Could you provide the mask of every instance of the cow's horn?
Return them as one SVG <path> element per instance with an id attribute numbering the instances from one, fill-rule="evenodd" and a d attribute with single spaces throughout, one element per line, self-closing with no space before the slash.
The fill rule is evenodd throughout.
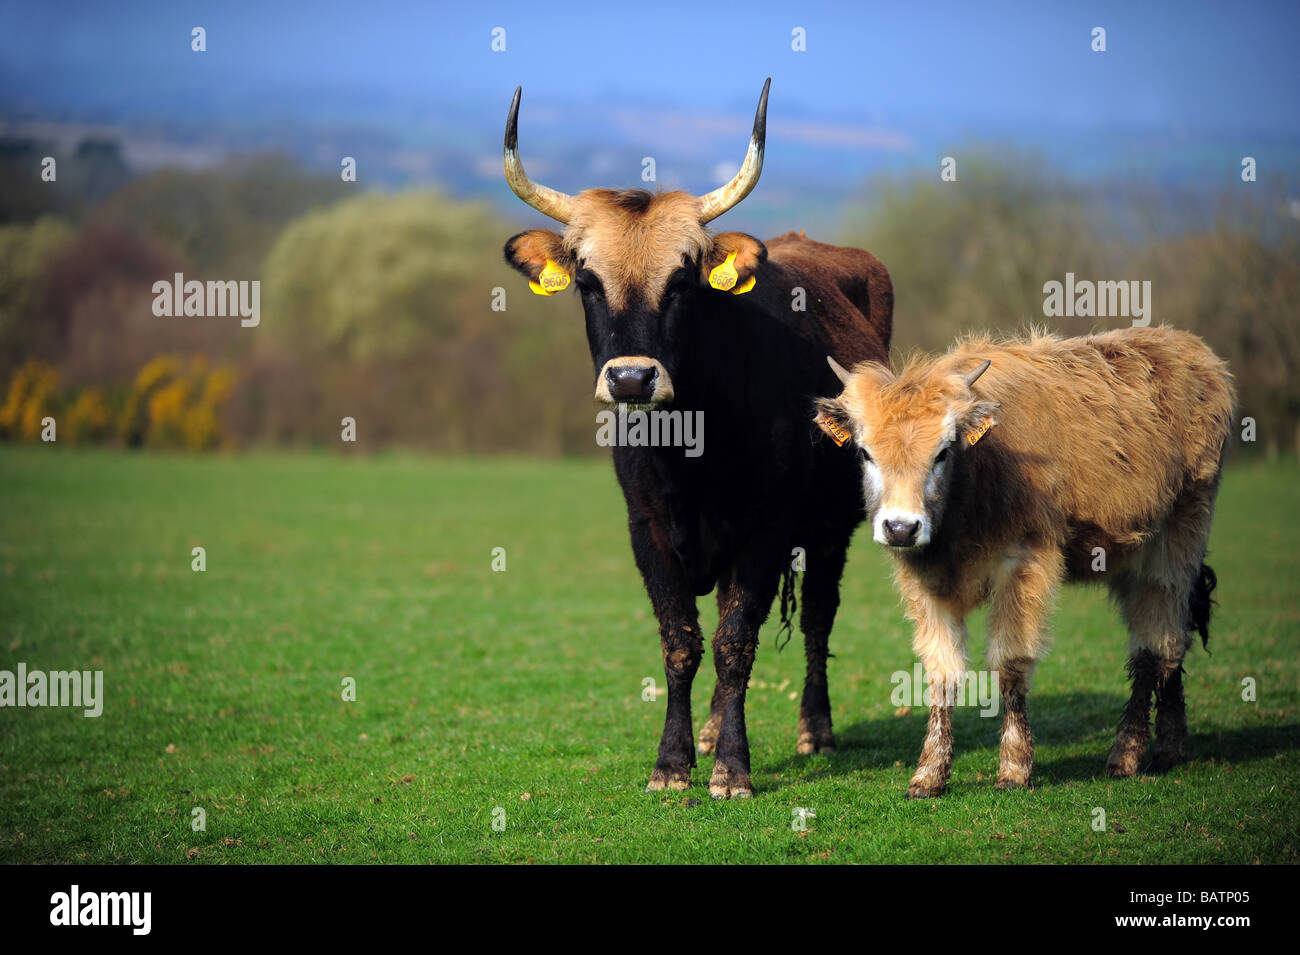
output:
<path id="1" fill-rule="evenodd" d="M 549 217 L 566 224 L 571 220 L 573 211 L 573 197 L 530 180 L 518 156 L 517 129 L 518 113 L 521 97 L 521 87 L 517 87 L 511 105 L 505 133 L 503 156 L 505 177 L 514 193 L 526 203 Z"/>
<path id="2" fill-rule="evenodd" d="M 755 187 L 762 171 L 765 143 L 767 100 L 771 81 L 769 76 L 765 82 L 756 112 L 751 138 L 746 157 L 738 173 L 729 183 L 701 197 L 699 217 L 701 223 L 706 223 L 720 216 L 744 199 Z"/>
<path id="3" fill-rule="evenodd" d="M 973 385 L 984 373 L 990 367 L 991 361 L 986 359 L 981 365 L 963 377 L 968 387 Z"/>
<path id="4" fill-rule="evenodd" d="M 847 385 L 851 377 L 850 373 L 843 367 L 832 357 L 828 355 L 827 360 L 829 365 L 841 382 Z"/>

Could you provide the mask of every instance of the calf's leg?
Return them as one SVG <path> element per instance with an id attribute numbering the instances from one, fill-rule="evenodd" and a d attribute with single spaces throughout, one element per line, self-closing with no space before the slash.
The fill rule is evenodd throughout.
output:
<path id="1" fill-rule="evenodd" d="M 1209 595 L 1214 575 L 1203 565 L 1218 476 L 1192 486 L 1174 505 L 1164 528 L 1138 553 L 1131 570 L 1112 582 L 1111 589 L 1130 632 L 1130 670 L 1134 686 L 1106 766 L 1111 776 L 1133 776 L 1140 769 L 1149 738 L 1149 708 L 1153 690 L 1156 704 L 1156 743 L 1150 770 L 1163 773 L 1182 761 L 1188 733 L 1182 683 L 1183 661 L 1191 643 L 1190 628 L 1200 629 L 1208 641 Z"/>
<path id="2" fill-rule="evenodd" d="M 1007 563 L 993 582 L 989 620 L 988 667 L 997 674 L 1003 712 L 1003 726 L 999 755 L 999 768 L 995 788 L 1003 790 L 1030 786 L 1034 752 L 1026 701 L 1029 681 L 1036 663 L 1046 652 L 1048 644 L 1046 621 L 1054 594 L 1063 573 L 1063 562 L 1059 552 L 1051 548 L 1029 551 L 1023 559 Z"/>
<path id="3" fill-rule="evenodd" d="M 909 798 L 930 798 L 942 795 L 951 772 L 952 758 L 952 707 L 959 684 L 966 671 L 966 628 L 963 620 L 956 612 L 923 593 L 912 590 L 905 581 L 903 588 L 909 616 L 916 624 L 914 647 L 926 671 L 931 702 L 927 730 L 916 772 L 910 781 L 907 793 Z"/>

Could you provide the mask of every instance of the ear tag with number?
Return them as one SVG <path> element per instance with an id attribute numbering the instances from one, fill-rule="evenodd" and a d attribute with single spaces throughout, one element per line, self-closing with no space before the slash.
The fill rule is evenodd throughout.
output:
<path id="1" fill-rule="evenodd" d="M 709 277 L 710 286 L 721 291 L 730 290 L 737 284 L 738 274 L 734 266 L 734 261 L 738 255 L 734 251 L 728 254 L 724 262 L 711 270 Z"/>
<path id="2" fill-rule="evenodd" d="M 850 433 L 837 422 L 824 414 L 819 416 L 815 419 L 815 423 L 819 426 L 834 440 L 837 445 L 842 447 L 851 437 Z"/>
<path id="3" fill-rule="evenodd" d="M 751 290 L 756 285 L 756 277 L 752 274 L 746 281 L 732 290 L 732 294 L 737 295 L 743 294 Z"/>
<path id="4" fill-rule="evenodd" d="M 547 258 L 545 266 L 541 271 L 537 282 L 529 281 L 529 287 L 536 294 L 547 296 L 552 295 L 567 288 L 570 282 L 570 276 L 565 270 L 552 260 Z"/>
<path id="5" fill-rule="evenodd" d="M 996 423 L 993 417 L 989 416 L 984 418 L 979 427 L 967 433 L 966 438 L 971 447 L 980 440 L 991 428 Z"/>

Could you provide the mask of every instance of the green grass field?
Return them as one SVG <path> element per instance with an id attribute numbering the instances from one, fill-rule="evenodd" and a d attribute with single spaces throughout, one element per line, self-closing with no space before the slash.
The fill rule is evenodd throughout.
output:
<path id="1" fill-rule="evenodd" d="M 756 799 L 721 803 L 707 798 L 711 757 L 701 757 L 691 792 L 646 794 L 666 701 L 642 702 L 642 679 L 663 681 L 655 622 L 631 558 L 621 497 L 608 462 L 446 461 L 399 457 L 352 460 L 321 456 L 170 457 L 46 448 L 0 449 L 0 669 L 103 669 L 106 700 L 99 719 L 65 708 L 0 709 L 0 861 L 40 863 L 529 862 L 848 862 L 1295 863 L 1300 835 L 1300 667 L 1297 662 L 1300 499 L 1296 466 L 1237 466 L 1226 475 L 1210 554 L 1221 579 L 1210 656 L 1197 648 L 1187 662 L 1190 761 L 1169 775 L 1111 782 L 1101 771 L 1126 692 L 1126 637 L 1100 589 L 1066 591 L 1055 619 L 1054 651 L 1038 671 L 1029 711 L 1038 746 L 1033 790 L 994 792 L 999 721 L 959 709 L 955 723 L 957 754 L 949 794 L 932 802 L 903 798 L 923 738 L 924 712 L 896 715 L 889 674 L 913 667 L 910 638 L 881 553 L 862 531 L 851 554 L 829 673 L 839 752 L 827 757 L 794 755 L 803 659 L 799 637 L 778 654 L 775 621 L 764 629 L 747 707 Z M 696 731 L 705 717 L 714 678 L 707 653 L 694 694 Z M 814 810 L 803 833 L 791 828 L 796 806 Z M 983 652 L 983 619 L 971 621 L 976 661 Z M 192 547 L 206 548 L 207 572 L 191 571 Z M 1257 702 L 1242 702 L 1242 678 L 1257 681 Z M 506 572 L 492 572 L 494 547 L 506 548 Z M 342 700 L 344 678 L 356 678 L 356 702 Z M 1106 810 L 1107 831 L 1093 831 L 1094 808 Z M 194 808 L 206 811 L 206 831 L 191 829 Z"/>

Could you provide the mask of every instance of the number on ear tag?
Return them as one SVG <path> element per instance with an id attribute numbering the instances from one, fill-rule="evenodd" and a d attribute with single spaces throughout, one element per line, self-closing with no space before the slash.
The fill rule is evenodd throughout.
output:
<path id="1" fill-rule="evenodd" d="M 734 251 L 729 253 L 724 262 L 711 270 L 709 277 L 709 285 L 722 292 L 730 290 L 737 284 L 738 274 L 734 266 L 734 261 L 738 255 Z"/>
<path id="2" fill-rule="evenodd" d="M 568 272 L 548 257 L 544 267 L 540 272 L 537 284 L 530 282 L 530 287 L 536 294 L 551 295 L 568 287 L 570 280 Z"/>

